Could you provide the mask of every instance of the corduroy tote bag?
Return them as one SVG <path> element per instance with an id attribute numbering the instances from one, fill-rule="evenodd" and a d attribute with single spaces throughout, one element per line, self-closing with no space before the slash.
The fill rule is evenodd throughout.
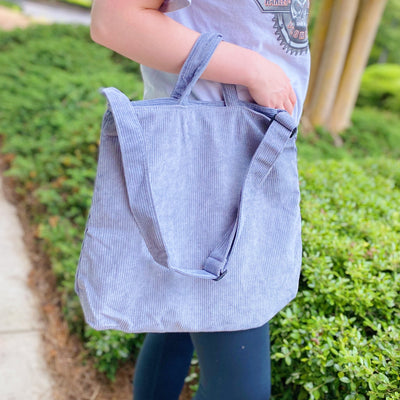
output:
<path id="1" fill-rule="evenodd" d="M 296 126 L 289 113 L 238 100 L 235 85 L 223 85 L 223 101 L 196 101 L 189 96 L 193 87 L 203 72 L 222 37 L 214 33 L 205 33 L 199 37 L 180 72 L 176 86 L 169 98 L 138 101 L 131 101 L 116 88 L 102 89 L 109 103 L 103 119 L 97 171 L 92 202 L 86 226 L 75 282 L 75 289 L 80 299 L 87 323 L 96 329 L 115 329 L 127 332 L 180 332 L 239 330 L 259 326 L 267 321 L 296 296 L 301 260 L 300 216 L 296 150 Z"/>

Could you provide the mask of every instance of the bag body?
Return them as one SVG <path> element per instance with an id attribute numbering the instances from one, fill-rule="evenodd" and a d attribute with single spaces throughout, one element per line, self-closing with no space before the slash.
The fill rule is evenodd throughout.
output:
<path id="1" fill-rule="evenodd" d="M 297 130 L 293 120 L 287 112 L 240 101 L 234 85 L 223 85 L 223 101 L 210 102 L 191 100 L 189 96 L 221 39 L 221 35 L 209 33 L 200 36 L 183 67 L 176 86 L 170 98 L 138 101 L 133 102 L 115 88 L 103 89 L 109 104 L 103 118 L 97 171 L 91 208 L 87 222 L 76 276 L 75 289 L 80 299 L 87 323 L 95 329 L 115 329 L 127 332 L 187 332 L 230 331 L 254 328 L 267 322 L 296 295 L 301 264 L 301 225 L 296 143 Z"/>

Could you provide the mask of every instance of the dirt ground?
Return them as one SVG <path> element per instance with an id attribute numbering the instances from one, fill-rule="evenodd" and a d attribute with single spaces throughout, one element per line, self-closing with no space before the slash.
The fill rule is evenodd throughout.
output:
<path id="1" fill-rule="evenodd" d="M 31 199 L 21 199 L 15 193 L 15 182 L 10 178 L 4 178 L 4 185 L 7 199 L 16 205 L 20 219 L 25 231 L 24 239 L 34 268 L 30 274 L 29 285 L 37 296 L 41 305 L 41 312 L 46 325 L 46 329 L 43 339 L 44 353 L 50 371 L 55 381 L 54 400 L 132 400 L 132 387 L 131 383 L 134 370 L 133 362 L 125 364 L 118 372 L 116 381 L 112 383 L 102 374 L 95 369 L 91 360 L 86 358 L 87 353 L 78 337 L 70 334 L 66 322 L 62 319 L 61 297 L 57 290 L 56 281 L 48 259 L 41 250 L 35 238 L 35 229 L 30 223 L 26 210 L 30 208 Z M 11 30 L 15 28 L 24 28 L 35 21 L 16 11 L 0 6 L 0 30 Z M 0 173 L 5 170 L 12 159 L 10 155 L 0 157 Z M 190 400 L 191 396 L 189 388 L 185 386 L 179 400 Z"/>
<path id="2" fill-rule="evenodd" d="M 6 7 L 0 6 L 0 30 L 11 30 L 15 28 L 24 28 L 28 26 L 33 21 L 29 17 L 22 15 L 20 12 L 12 10 Z"/>

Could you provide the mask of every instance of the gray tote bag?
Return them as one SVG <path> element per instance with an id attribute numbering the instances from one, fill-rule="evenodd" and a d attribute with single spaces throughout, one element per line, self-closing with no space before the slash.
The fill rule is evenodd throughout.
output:
<path id="1" fill-rule="evenodd" d="M 75 289 L 80 299 L 87 324 L 96 329 L 115 329 L 127 332 L 186 332 L 239 330 L 257 327 L 268 321 L 296 295 L 301 263 L 301 226 L 296 149 L 296 126 L 289 113 L 238 100 L 235 85 L 222 85 L 224 100 L 208 102 L 191 99 L 190 94 L 222 38 L 220 34 L 206 33 L 199 37 L 180 72 L 176 86 L 169 98 L 138 101 L 131 101 L 116 88 L 102 89 L 109 103 L 103 119 L 96 180 L 75 280 Z"/>

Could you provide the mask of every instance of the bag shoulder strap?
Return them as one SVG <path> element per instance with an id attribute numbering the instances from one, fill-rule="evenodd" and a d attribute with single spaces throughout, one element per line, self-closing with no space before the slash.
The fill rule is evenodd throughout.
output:
<path id="1" fill-rule="evenodd" d="M 123 167 L 128 194 L 130 209 L 148 249 L 155 262 L 171 270 L 184 275 L 204 279 L 219 280 L 227 273 L 226 265 L 235 241 L 239 220 L 241 215 L 242 201 L 239 202 L 237 216 L 219 243 L 206 259 L 201 270 L 187 270 L 170 264 L 168 252 L 160 230 L 160 226 L 155 207 L 150 183 L 144 136 L 136 112 L 134 103 L 116 88 L 106 88 L 101 91 L 106 97 L 115 122 L 122 156 Z M 244 182 L 244 188 L 249 177 L 256 180 L 256 184 L 262 184 L 269 174 L 274 164 L 289 140 L 296 133 L 296 125 L 288 112 L 273 110 L 275 114 L 267 133 L 252 158 L 247 175 Z M 186 92 L 188 87 L 192 88 L 194 83 L 201 75 L 221 38 L 218 34 L 202 34 L 198 40 L 188 58 L 189 62 L 195 58 L 199 60 L 201 66 L 197 68 L 184 66 L 172 95 L 177 99 L 186 99 L 190 92 Z M 236 91 L 224 88 L 224 95 L 237 97 Z M 268 108 L 268 117 L 271 117 L 271 110 Z M 201 56 L 203 50 L 207 55 Z M 182 82 L 187 82 L 185 87 Z"/>

